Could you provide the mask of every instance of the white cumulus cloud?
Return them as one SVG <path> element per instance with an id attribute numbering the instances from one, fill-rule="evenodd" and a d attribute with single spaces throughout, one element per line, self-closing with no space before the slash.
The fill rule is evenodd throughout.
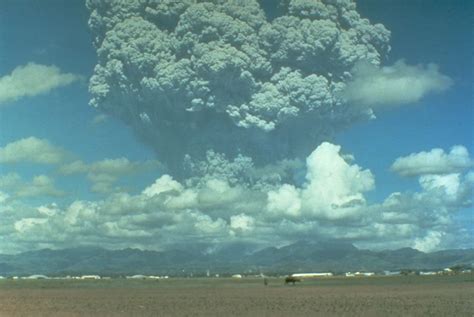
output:
<path id="1" fill-rule="evenodd" d="M 254 218 L 246 215 L 244 214 L 238 214 L 240 215 L 235 215 L 230 217 L 230 227 L 235 230 L 248 231 L 252 230 L 255 222 Z"/>
<path id="2" fill-rule="evenodd" d="M 416 249 L 423 252 L 429 252 L 435 250 L 438 245 L 439 245 L 444 234 L 443 232 L 433 231 L 429 231 L 424 237 L 415 239 L 413 246 Z"/>
<path id="3" fill-rule="evenodd" d="M 18 197 L 61 196 L 65 194 L 62 190 L 56 188 L 54 179 L 46 175 L 38 175 L 33 177 L 30 181 L 26 181 L 21 178 L 19 174 L 15 173 L 10 173 L 8 174 L 0 175 L 0 189 L 1 189 L 9 193 L 13 196 Z"/>
<path id="4" fill-rule="evenodd" d="M 460 172 L 473 166 L 473 160 L 471 159 L 467 149 L 461 145 L 457 145 L 452 147 L 449 153 L 439 148 L 431 149 L 433 150 L 427 152 L 423 151 L 418 153 L 413 153 L 404 157 L 397 158 L 391 167 L 391 170 L 403 176 L 417 176 L 427 174 L 444 174 L 456 172 Z"/>
<path id="5" fill-rule="evenodd" d="M 164 175 L 155 181 L 155 183 L 148 187 L 144 189 L 142 193 L 145 195 L 150 197 L 160 195 L 161 193 L 174 192 L 182 192 L 183 188 L 183 186 L 179 183 L 177 181 L 173 180 L 171 176 L 167 175 Z"/>
<path id="6" fill-rule="evenodd" d="M 52 144 L 47 140 L 34 137 L 28 137 L 9 143 L 3 147 L 0 147 L 0 163 L 16 163 L 23 162 L 43 164 L 57 164 L 63 162 L 67 157 L 66 151 L 59 147 Z"/>
<path id="7" fill-rule="evenodd" d="M 300 191 L 292 185 L 284 184 L 277 190 L 272 190 L 268 192 L 268 197 L 267 210 L 271 213 L 275 213 L 280 216 L 282 215 L 295 216 L 299 216 L 301 211 L 301 202 Z"/>
<path id="8" fill-rule="evenodd" d="M 10 102 L 13 102 L 23 97 L 29 97 L 41 94 L 47 93 L 52 90 L 59 87 L 68 85 L 83 78 L 78 75 L 70 73 L 62 73 L 60 69 L 56 66 L 48 66 L 30 62 L 28 64 L 16 67 L 11 74 L 0 77 L 0 105 Z"/>
<path id="9" fill-rule="evenodd" d="M 415 66 L 408 65 L 402 60 L 397 62 L 392 66 L 387 66 L 379 68 L 366 62 L 358 64 L 354 69 L 353 77 L 344 90 L 343 94 L 350 102 L 354 102 L 364 106 L 376 108 L 385 106 L 415 103 L 429 93 L 441 92 L 449 88 L 453 82 L 448 76 L 441 74 L 435 64 L 430 64 L 425 67 L 421 65 Z"/>
<path id="10" fill-rule="evenodd" d="M 346 155 L 340 153 L 341 147 L 330 143 L 324 142 L 313 151 L 306 161 L 306 182 L 299 188 L 288 184 L 284 184 L 276 190 L 272 190 L 268 192 L 267 210 L 272 214 L 276 213 L 282 216 L 303 216 L 328 219 L 341 219 L 361 213 L 366 201 L 363 193 L 372 190 L 374 186 L 374 178 L 370 170 L 363 170 L 357 165 L 348 163 L 345 159 Z"/>
<path id="11" fill-rule="evenodd" d="M 168 175 L 162 175 L 140 193 L 114 192 L 96 201 L 78 200 L 68 204 L 44 204 L 37 206 L 21 203 L 21 198 L 0 187 L 6 194 L 0 207 L 0 232 L 5 238 L 0 243 L 1 248 L 31 249 L 44 246 L 41 241 L 49 241 L 49 247 L 65 247 L 90 244 L 113 248 L 136 247 L 161 250 L 174 247 L 178 244 L 202 244 L 214 246 L 237 241 L 256 242 L 260 245 L 277 245 L 302 239 L 349 239 L 363 248 L 395 248 L 411 246 L 424 251 L 448 247 L 457 235 L 453 220 L 457 211 L 472 205 L 473 172 L 438 175 L 420 175 L 420 190 L 415 192 L 394 192 L 379 204 L 367 201 L 365 194 L 376 187 L 374 177 L 370 171 L 355 164 L 355 158 L 343 153 L 339 146 L 324 142 L 306 159 L 306 178 L 300 186 L 274 180 L 278 177 L 251 179 L 260 171 L 242 157 L 238 160 L 229 161 L 222 157 L 209 156 L 210 162 L 194 168 L 209 172 L 198 179 L 194 178 L 179 181 Z M 15 175 L 3 180 L 4 185 L 15 183 Z M 280 166 L 276 166 L 277 175 L 285 175 Z M 251 169 L 245 174 L 239 165 Z"/>
<path id="12" fill-rule="evenodd" d="M 344 215 L 355 207 L 365 203 L 365 199 L 363 193 L 374 189 L 374 178 L 370 170 L 363 170 L 356 164 L 351 165 L 345 161 L 340 152 L 341 147 L 330 143 L 324 142 L 307 158 L 307 184 L 302 194 L 303 201 L 307 209 L 314 213 L 325 213 L 328 217 L 337 218 Z"/>
<path id="13" fill-rule="evenodd" d="M 59 167 L 58 171 L 63 175 L 82 174 L 86 174 L 88 179 L 92 184 L 91 190 L 98 193 L 108 193 L 119 190 L 121 189 L 114 186 L 121 177 L 128 176 L 155 169 L 161 166 L 159 162 L 155 160 L 143 161 L 131 161 L 126 158 L 122 157 L 120 158 L 110 159 L 108 158 L 88 164 L 80 160 L 73 161 L 65 164 Z"/>

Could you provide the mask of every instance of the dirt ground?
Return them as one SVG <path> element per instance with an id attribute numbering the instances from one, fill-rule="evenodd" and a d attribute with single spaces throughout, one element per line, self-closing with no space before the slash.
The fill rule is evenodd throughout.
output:
<path id="1" fill-rule="evenodd" d="M 128 280 L 86 281 L 45 280 L 41 281 L 8 280 L 0 281 L 0 316 L 192 316 L 474 316 L 474 283 L 472 275 L 459 277 L 385 277 L 363 278 L 329 278 L 305 281 L 296 285 L 283 286 L 283 279 L 269 279 L 269 286 L 264 286 L 261 279 L 174 279 L 155 281 L 132 281 Z"/>

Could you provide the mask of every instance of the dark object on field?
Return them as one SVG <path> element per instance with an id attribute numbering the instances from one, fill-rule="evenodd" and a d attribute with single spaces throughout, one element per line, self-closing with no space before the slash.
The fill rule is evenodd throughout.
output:
<path id="1" fill-rule="evenodd" d="M 265 278 L 263 280 L 265 286 L 269 285 L 268 284 L 268 280 L 269 279 Z"/>
<path id="2" fill-rule="evenodd" d="M 294 286 L 296 282 L 301 282 L 301 279 L 291 276 L 287 276 L 285 279 L 285 285 L 288 285 L 286 284 L 292 283 Z"/>

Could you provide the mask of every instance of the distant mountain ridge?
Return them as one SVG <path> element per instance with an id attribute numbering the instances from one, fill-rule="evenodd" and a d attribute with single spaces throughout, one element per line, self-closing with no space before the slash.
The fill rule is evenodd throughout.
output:
<path id="1" fill-rule="evenodd" d="M 253 273 L 282 274 L 301 272 L 331 272 L 338 273 L 350 271 L 365 271 L 380 272 L 386 270 L 400 270 L 404 269 L 427 270 L 440 269 L 457 265 L 474 266 L 474 249 L 454 250 L 447 250 L 430 253 L 425 253 L 409 248 L 381 251 L 360 250 L 348 242 L 335 241 L 301 241 L 281 248 L 271 247 L 252 252 L 245 245 L 235 244 L 211 253 L 195 249 L 189 250 L 150 251 L 135 249 L 110 250 L 93 247 L 82 247 L 59 250 L 44 249 L 35 251 L 30 251 L 14 255 L 0 255 L 0 275 L 5 276 L 43 274 L 52 276 L 60 275 L 98 274 L 111 276 L 139 274 L 157 275 L 200 276 L 205 275 L 208 270 L 213 274 Z"/>

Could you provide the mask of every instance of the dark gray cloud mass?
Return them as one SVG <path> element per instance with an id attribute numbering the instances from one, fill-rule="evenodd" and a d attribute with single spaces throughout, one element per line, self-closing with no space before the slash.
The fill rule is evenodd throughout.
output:
<path id="1" fill-rule="evenodd" d="M 149 143 L 153 145 L 159 157 L 178 174 L 185 154 L 204 159 L 209 149 L 234 157 L 239 153 L 251 157 L 256 164 L 267 163 L 289 157 L 305 157 L 319 144 L 337 130 L 358 119 L 366 119 L 372 116 L 371 108 L 351 107 L 341 96 L 341 92 L 352 77 L 351 70 L 359 62 L 369 63 L 377 67 L 390 50 L 389 41 L 390 33 L 382 24 L 372 24 L 357 13 L 355 2 L 348 0 L 331 0 L 317 1 L 299 0 L 276 2 L 272 3 L 284 14 L 269 21 L 257 0 L 209 1 L 188 0 L 182 1 L 156 0 L 115 1 L 87 0 L 87 6 L 91 13 L 89 23 L 97 50 L 98 62 L 90 82 L 91 104 L 127 122 Z"/>

